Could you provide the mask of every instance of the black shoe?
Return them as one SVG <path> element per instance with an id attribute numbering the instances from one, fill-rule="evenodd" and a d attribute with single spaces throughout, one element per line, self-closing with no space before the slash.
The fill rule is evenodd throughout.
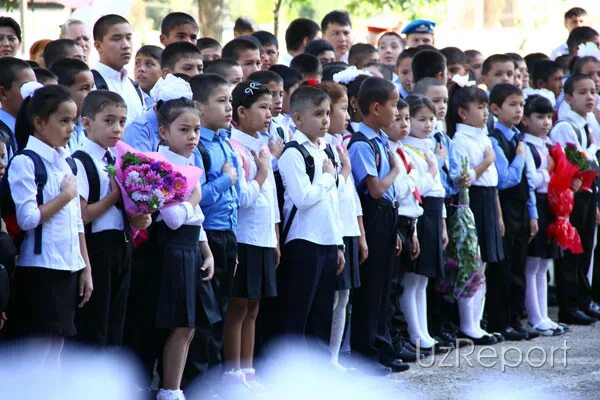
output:
<path id="1" fill-rule="evenodd" d="M 528 329 L 521 323 L 520 322 L 517 324 L 513 325 L 513 329 L 518 332 L 522 334 L 525 334 L 526 336 L 525 340 L 530 340 L 539 337 L 540 335 L 538 332 Z"/>
<path id="2" fill-rule="evenodd" d="M 492 345 L 497 343 L 497 341 L 494 335 L 488 334 L 490 335 L 485 335 L 480 338 L 474 338 L 467 335 L 462 332 L 459 332 L 459 338 L 462 339 L 466 339 L 461 342 L 470 341 L 475 345 L 479 345 L 481 346 L 488 345 Z"/>
<path id="3" fill-rule="evenodd" d="M 385 359 L 380 361 L 380 363 L 384 366 L 389 368 L 394 372 L 402 372 L 406 371 L 411 367 L 406 363 L 405 363 L 400 359 L 395 359 L 385 360 Z"/>
<path id="4" fill-rule="evenodd" d="M 495 338 L 498 344 L 499 343 L 504 342 L 505 340 L 504 336 L 498 332 L 493 332 L 492 334 Z"/>
<path id="5" fill-rule="evenodd" d="M 422 352 L 418 357 L 417 353 L 406 346 L 407 342 L 406 343 L 403 339 L 393 343 L 394 349 L 394 353 L 395 357 L 400 359 L 406 362 L 416 362 L 420 358 L 424 358 L 425 355 Z"/>
<path id="6" fill-rule="evenodd" d="M 500 333 L 504 338 L 507 341 L 517 341 L 526 340 L 528 336 L 526 333 L 522 333 L 517 331 L 511 327 L 510 326 L 500 331 Z"/>
<path id="7" fill-rule="evenodd" d="M 600 309 L 593 307 L 595 306 L 591 304 L 586 307 L 582 308 L 581 311 L 582 311 L 588 316 L 595 319 L 600 320 Z"/>
<path id="8" fill-rule="evenodd" d="M 559 312 L 559 321 L 564 323 L 578 325 L 590 325 L 598 321 L 597 319 L 589 316 L 581 310 L 576 310 L 572 311 L 568 311 L 563 313 Z"/>

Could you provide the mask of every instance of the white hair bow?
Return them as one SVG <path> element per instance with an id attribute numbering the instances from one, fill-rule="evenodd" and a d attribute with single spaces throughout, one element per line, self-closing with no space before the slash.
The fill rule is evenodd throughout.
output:
<path id="1" fill-rule="evenodd" d="M 600 50 L 596 44 L 591 42 L 587 42 L 587 43 L 580 44 L 578 47 L 577 56 L 581 57 L 592 56 L 599 60 L 600 62 Z"/>
<path id="2" fill-rule="evenodd" d="M 469 76 L 468 74 L 462 75 L 456 74 L 452 77 L 452 81 L 459 86 L 463 88 L 468 87 L 475 86 L 477 82 L 470 80 L 469 81 Z"/>
<path id="3" fill-rule="evenodd" d="M 24 99 L 32 95 L 38 89 L 43 87 L 44 86 L 40 83 L 36 81 L 31 81 L 24 83 L 20 88 L 20 92 L 22 99 Z"/>
<path id="4" fill-rule="evenodd" d="M 161 101 L 165 101 L 182 98 L 183 97 L 192 100 L 193 94 L 190 86 L 188 82 L 169 73 L 165 78 L 160 78 L 151 90 L 150 95 L 155 102 Z"/>
<path id="5" fill-rule="evenodd" d="M 365 75 L 372 76 L 372 74 L 368 71 L 363 70 L 359 70 L 356 66 L 352 66 L 345 69 L 333 75 L 333 80 L 335 83 L 348 84 L 356 79 L 360 75 Z"/>
<path id="6" fill-rule="evenodd" d="M 529 87 L 523 90 L 525 97 L 525 99 L 530 96 L 537 95 L 544 97 L 549 100 L 553 107 L 554 107 L 556 103 L 556 99 L 554 94 L 553 92 L 549 90 L 544 88 L 536 89 Z"/>

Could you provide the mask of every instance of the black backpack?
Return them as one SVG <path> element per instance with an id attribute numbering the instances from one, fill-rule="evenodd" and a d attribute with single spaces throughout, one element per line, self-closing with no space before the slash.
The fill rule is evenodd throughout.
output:
<path id="1" fill-rule="evenodd" d="M 16 219 L 16 208 L 11 193 L 8 177 L 10 172 L 11 161 L 6 170 L 6 172 L 0 184 L 0 208 L 2 211 L 2 217 L 6 225 L 8 233 L 12 238 L 17 248 L 19 248 L 24 238 L 24 233 L 20 228 Z M 29 157 L 32 161 L 34 165 L 34 177 L 37 188 L 36 201 L 38 206 L 44 204 L 43 191 L 48 178 L 46 168 L 40 156 L 32 150 L 24 149 L 18 153 Z M 42 248 L 42 230 L 43 224 L 39 224 L 35 229 L 34 248 L 34 254 L 41 254 Z M 78 174 L 75 162 L 71 157 L 67 157 L 66 160 L 74 175 Z"/>
<path id="2" fill-rule="evenodd" d="M 315 170 L 314 158 L 310 154 L 307 149 L 296 141 L 293 140 L 285 144 L 282 154 L 289 149 L 293 148 L 300 152 L 305 162 L 306 173 L 312 183 L 314 178 Z M 279 171 L 274 172 L 280 215 L 280 220 L 284 221 L 283 209 L 285 188 Z M 293 204 L 288 220 L 283 224 L 279 225 L 284 227 L 280 229 L 280 242 L 284 244 L 288 234 L 293 220 L 297 212 L 297 207 Z M 330 145 L 327 143 L 325 150 L 327 156 L 336 167 L 337 165 L 333 151 Z M 338 180 L 336 176 L 336 185 L 338 184 Z"/>
<path id="3" fill-rule="evenodd" d="M 91 71 L 94 77 L 95 85 L 97 90 L 109 90 L 108 85 L 105 80 L 100 73 L 96 70 L 92 69 Z M 145 107 L 145 103 L 142 91 L 138 83 L 130 78 L 128 78 L 134 87 L 138 96 L 143 107 Z"/>
<path id="4" fill-rule="evenodd" d="M 349 149 L 354 143 L 359 142 L 364 142 L 368 144 L 374 154 L 376 163 L 376 167 L 378 171 L 381 165 L 381 153 L 378 145 L 375 139 L 368 139 L 361 131 L 355 131 L 352 135 L 348 144 L 347 148 Z M 364 181 L 359 183 L 358 182 L 357 190 L 358 194 L 362 195 L 366 187 L 366 182 Z"/>
<path id="5" fill-rule="evenodd" d="M 73 153 L 72 157 L 77 159 L 81 162 L 86 174 L 88 180 L 89 188 L 89 193 L 87 203 L 92 204 L 98 202 L 100 199 L 100 178 L 97 170 L 93 160 L 89 154 L 83 151 L 79 150 Z M 85 225 L 85 231 L 86 235 L 90 234 L 91 230 L 92 222 L 90 222 Z"/>

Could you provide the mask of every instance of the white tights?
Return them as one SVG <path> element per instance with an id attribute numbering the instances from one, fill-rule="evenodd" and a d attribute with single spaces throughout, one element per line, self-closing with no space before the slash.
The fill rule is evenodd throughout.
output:
<path id="1" fill-rule="evenodd" d="M 537 257 L 528 257 L 525 270 L 526 287 L 525 298 L 525 305 L 528 315 L 529 323 L 536 328 L 544 330 L 556 328 L 557 324 L 550 320 L 548 316 L 547 303 L 547 273 L 551 260 Z"/>
<path id="2" fill-rule="evenodd" d="M 331 333 L 329 347 L 331 355 L 331 363 L 342 370 L 344 368 L 338 363 L 340 349 L 343 337 L 346 318 L 346 309 L 349 298 L 349 289 L 339 290 L 335 292 L 333 312 Z"/>
<path id="3" fill-rule="evenodd" d="M 428 277 L 413 273 L 406 273 L 403 279 L 403 285 L 404 289 L 403 294 L 400 300 L 401 309 L 406 319 L 410 340 L 415 345 L 419 345 L 424 348 L 431 348 L 436 342 L 429 334 L 427 320 L 427 309 L 426 292 Z"/>

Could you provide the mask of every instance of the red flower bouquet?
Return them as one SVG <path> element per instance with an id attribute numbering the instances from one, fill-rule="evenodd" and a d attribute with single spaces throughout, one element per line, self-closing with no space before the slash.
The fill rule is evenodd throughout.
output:
<path id="1" fill-rule="evenodd" d="M 566 157 L 571 164 L 576 165 L 578 169 L 578 174 L 574 177 L 582 180 L 581 190 L 591 191 L 591 186 L 595 179 L 597 172 L 594 167 L 593 163 L 588 160 L 585 153 L 578 150 L 574 144 L 568 143 L 565 149 Z"/>
<path id="2" fill-rule="evenodd" d="M 555 144 L 551 149 L 550 153 L 555 163 L 555 168 L 550 180 L 548 187 L 548 201 L 549 209 L 556 218 L 548 227 L 546 233 L 549 240 L 553 240 L 563 249 L 567 249 L 575 254 L 583 253 L 580 236 L 575 228 L 571 223 L 569 219 L 574 203 L 574 194 L 571 189 L 572 181 L 580 176 L 579 168 L 577 164 L 570 162 L 560 144 Z"/>

